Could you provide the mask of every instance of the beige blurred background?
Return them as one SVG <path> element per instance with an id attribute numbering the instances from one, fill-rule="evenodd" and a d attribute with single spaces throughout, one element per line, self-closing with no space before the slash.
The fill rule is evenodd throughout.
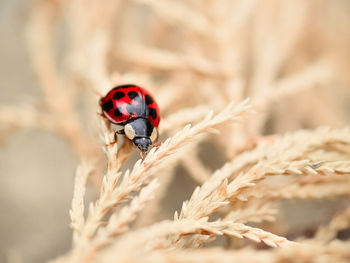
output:
<path id="1" fill-rule="evenodd" d="M 66 252 L 71 246 L 71 232 L 69 228 L 69 212 L 72 195 L 73 181 L 77 161 L 66 142 L 59 137 L 46 132 L 29 129 L 21 129 L 8 136 L 0 137 L 0 205 L 1 209 L 0 224 L 0 262 L 41 262 Z M 329 103 L 329 95 L 336 111 L 328 112 L 331 116 L 325 116 L 313 111 L 313 104 L 304 104 L 299 107 L 298 98 L 290 98 L 274 105 L 271 109 L 271 114 L 264 128 L 264 133 L 282 132 L 303 127 L 311 128 L 324 124 L 335 126 L 342 126 L 348 123 L 350 116 L 349 112 L 350 78 L 349 70 L 350 66 L 350 1 L 311 1 L 314 11 L 308 14 L 314 16 L 306 22 L 305 35 L 314 35 L 311 42 L 306 36 L 298 45 L 304 45 L 300 52 L 296 51 L 290 59 L 294 61 L 290 67 L 286 66 L 280 73 L 291 72 L 300 65 L 324 52 L 327 57 L 331 57 L 337 78 L 330 83 L 335 87 L 322 92 L 316 89 L 300 94 L 306 100 L 320 94 Z M 0 104 L 11 105 L 18 105 L 29 102 L 38 103 L 42 97 L 35 74 L 32 69 L 25 38 L 25 29 L 32 1 L 20 0 L 0 0 L 0 33 L 1 39 L 0 58 Z M 294 228 L 296 233 L 315 228 L 314 218 L 318 218 L 318 223 L 325 222 L 336 211 L 343 207 L 345 202 L 324 201 L 322 206 L 317 202 L 306 202 L 288 201 L 284 206 L 284 216 Z M 176 175 L 168 193 L 163 202 L 164 214 L 161 218 L 170 218 L 173 211 L 179 208 L 183 200 L 189 197 L 195 184 L 183 167 L 179 166 L 175 171 Z M 202 144 L 201 158 L 214 170 L 225 162 L 224 154 L 208 142 Z M 289 119 L 284 116 L 293 108 L 294 116 Z M 94 192 L 90 189 L 89 195 L 91 200 Z M 215 158 L 209 153 L 218 152 Z M 147 7 L 144 14 L 149 14 Z M 322 105 L 322 98 L 317 102 Z"/>
<path id="2" fill-rule="evenodd" d="M 63 140 L 48 133 L 26 129 L 17 131 L 3 141 L 1 138 L 0 157 L 0 206 L 2 211 L 0 218 L 0 262 L 41 262 L 67 251 L 71 245 L 71 233 L 69 229 L 69 210 L 72 194 L 74 173 L 77 161 Z M 1 0 L 0 5 L 0 33 L 1 39 L 0 58 L 0 104 L 13 105 L 37 101 L 42 96 L 35 76 L 32 70 L 25 40 L 25 25 L 28 18 L 31 1 L 21 0 Z"/>

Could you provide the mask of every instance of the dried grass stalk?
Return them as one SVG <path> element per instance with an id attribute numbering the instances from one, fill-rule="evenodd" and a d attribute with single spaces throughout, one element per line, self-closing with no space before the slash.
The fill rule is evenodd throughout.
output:
<path id="1" fill-rule="evenodd" d="M 350 209 L 349 207 L 334 217 L 328 225 L 320 228 L 317 232 L 315 236 L 315 241 L 318 242 L 327 243 L 336 238 L 336 236 L 339 231 L 348 229 L 350 226 Z M 349 187 L 349 185 L 346 186 Z"/>
<path id="2" fill-rule="evenodd" d="M 296 258 L 300 262 L 306 263 L 311 262 L 332 262 L 334 259 L 336 262 L 347 263 L 350 255 L 349 250 L 349 244 L 345 242 L 336 242 L 326 246 L 316 245 L 294 246 L 290 248 L 284 248 L 269 250 L 257 250 L 249 248 L 240 250 L 225 250 L 221 248 L 206 248 L 191 250 L 179 250 L 157 251 L 145 255 L 141 257 L 134 254 L 132 255 L 122 255 L 118 256 L 118 262 L 172 262 L 176 263 L 185 262 L 193 263 L 228 262 L 253 262 L 274 263 L 295 262 Z M 98 257 L 98 262 L 110 262 L 114 255 L 109 255 L 105 254 Z"/>
<path id="3" fill-rule="evenodd" d="M 86 188 L 86 183 L 89 175 L 92 171 L 93 167 L 89 167 L 87 163 L 82 163 L 77 169 L 76 173 L 74 190 L 72 202 L 72 207 L 70 211 L 71 223 L 71 227 L 73 230 L 73 244 L 78 243 L 84 223 L 84 200 Z"/>
<path id="4" fill-rule="evenodd" d="M 173 246 L 181 247 L 185 245 L 178 237 L 178 233 L 180 236 L 187 236 L 191 234 L 212 235 L 225 235 L 238 238 L 245 238 L 258 243 L 262 242 L 269 246 L 274 247 L 294 246 L 296 243 L 290 241 L 283 237 L 278 236 L 260 229 L 251 227 L 238 223 L 234 223 L 231 221 L 222 221 L 208 222 L 206 217 L 200 220 L 188 220 L 186 219 L 174 221 L 164 221 L 142 229 L 127 234 L 119 240 L 112 246 L 108 249 L 106 253 L 114 253 L 111 251 L 120 251 L 120 253 L 129 253 L 132 251 L 137 251 L 137 253 L 143 253 L 143 251 L 165 248 Z"/>
<path id="5" fill-rule="evenodd" d="M 109 218 L 107 223 L 105 227 L 100 227 L 95 238 L 93 243 L 95 247 L 100 247 L 106 245 L 111 239 L 111 237 L 118 235 L 128 230 L 128 224 L 132 222 L 135 218 L 138 213 L 143 209 L 147 202 L 148 202 L 154 198 L 155 190 L 158 188 L 159 184 L 157 179 L 155 179 L 142 189 L 137 197 L 134 197 L 130 204 L 130 205 L 123 207 L 120 212 L 114 214 Z"/>

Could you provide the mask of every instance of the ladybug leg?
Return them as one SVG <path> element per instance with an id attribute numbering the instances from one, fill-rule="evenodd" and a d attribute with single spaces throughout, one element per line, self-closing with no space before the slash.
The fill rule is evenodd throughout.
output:
<path id="1" fill-rule="evenodd" d="M 118 140 L 117 136 L 117 132 L 115 132 L 114 135 L 114 141 L 111 142 L 107 145 L 110 146 L 111 146 L 115 144 L 115 142 L 116 144 Z"/>
<path id="2" fill-rule="evenodd" d="M 111 146 L 115 144 L 116 142 L 117 144 L 118 139 L 117 135 L 119 134 L 121 135 L 125 135 L 124 129 L 120 130 L 119 130 L 114 133 L 114 141 L 111 142 L 107 145 Z"/>
<path id="3" fill-rule="evenodd" d="M 123 129 L 116 131 L 116 134 L 125 135 L 125 133 L 124 129 Z"/>
<path id="4" fill-rule="evenodd" d="M 116 131 L 114 134 L 114 143 L 117 143 L 118 140 L 117 133 Z"/>

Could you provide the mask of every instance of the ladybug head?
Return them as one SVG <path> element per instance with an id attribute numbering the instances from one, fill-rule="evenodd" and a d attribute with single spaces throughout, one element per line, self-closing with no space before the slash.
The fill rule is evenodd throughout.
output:
<path id="1" fill-rule="evenodd" d="M 133 139 L 134 144 L 138 147 L 140 151 L 145 152 L 147 152 L 149 148 L 152 144 L 152 142 L 149 138 L 141 137 L 137 137 Z"/>
<path id="2" fill-rule="evenodd" d="M 156 141 L 158 137 L 158 133 L 157 128 L 156 128 L 146 119 L 142 118 L 138 118 L 128 122 L 124 127 L 124 131 L 126 136 L 143 152 L 147 152 L 152 144 Z"/>

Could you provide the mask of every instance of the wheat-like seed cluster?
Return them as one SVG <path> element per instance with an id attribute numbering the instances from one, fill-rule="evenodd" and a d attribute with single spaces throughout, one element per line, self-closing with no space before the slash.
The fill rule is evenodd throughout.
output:
<path id="1" fill-rule="evenodd" d="M 348 68 L 348 47 L 327 31 L 318 14 L 323 7 L 318 3 L 302 1 L 255 0 L 179 1 L 132 0 L 128 1 L 38 0 L 33 4 L 27 27 L 28 48 L 43 96 L 42 107 L 30 105 L 0 107 L 0 141 L 22 128 L 39 129 L 58 135 L 65 141 L 80 162 L 76 171 L 70 213 L 72 236 L 72 248 L 49 262 L 307 262 L 348 262 L 350 258 L 349 230 L 350 226 L 349 200 L 350 192 L 350 127 L 345 125 L 349 112 L 343 104 L 350 94 L 347 88 L 350 81 L 340 68 Z M 136 157 L 133 142 L 119 135 L 114 143 L 115 127 L 100 115 L 99 99 L 114 86 L 132 82 L 150 90 L 160 107 L 161 115 L 159 144 L 155 145 L 142 160 Z M 306 203 L 316 199 L 319 206 L 331 210 L 325 199 L 332 200 L 335 208 L 321 219 L 315 216 L 311 230 L 306 226 L 293 226 L 292 218 L 284 217 L 290 210 L 288 200 Z M 93 201 L 89 202 L 86 193 L 90 184 L 95 194 Z M 60 37 L 57 30 L 66 37 L 61 48 L 56 45 Z M 342 22 L 334 22 L 329 28 L 341 27 Z M 301 213 L 294 207 L 293 214 Z"/>

